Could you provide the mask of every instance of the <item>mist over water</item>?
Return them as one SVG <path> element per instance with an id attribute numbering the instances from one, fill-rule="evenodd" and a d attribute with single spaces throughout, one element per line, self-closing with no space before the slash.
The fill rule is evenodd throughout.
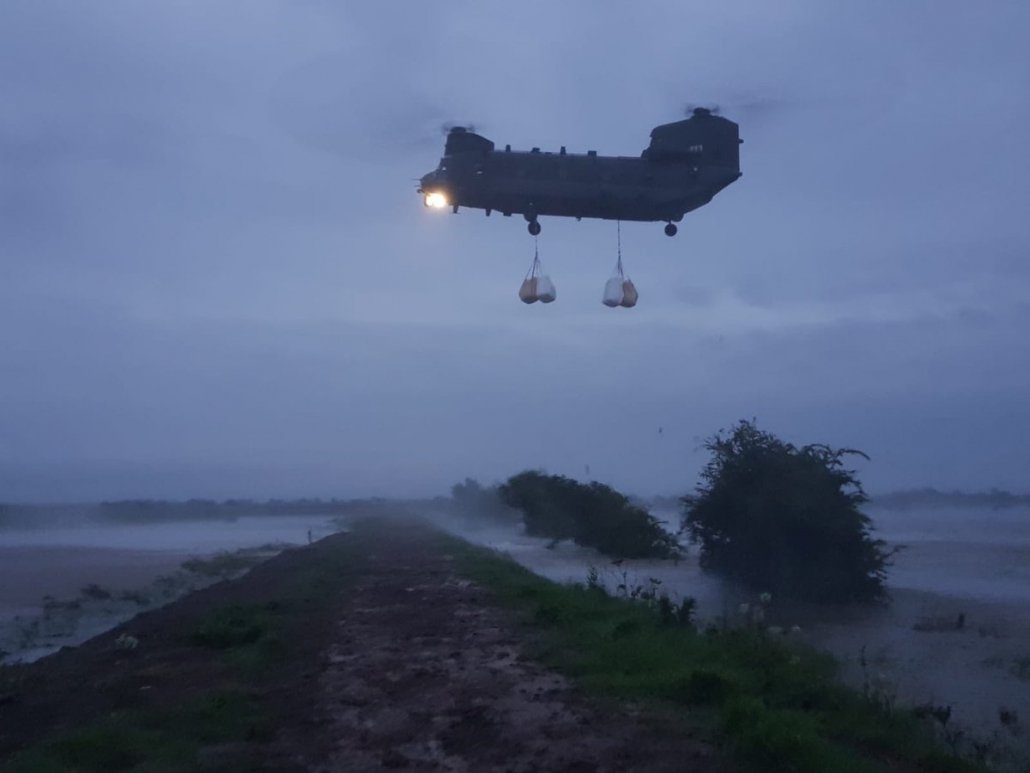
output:
<path id="1" fill-rule="evenodd" d="M 162 553 L 207 553 L 251 547 L 271 543 L 301 544 L 307 541 L 309 529 L 317 539 L 332 530 L 333 520 L 323 515 L 297 516 L 259 516 L 204 520 L 194 520 L 126 525 L 98 522 L 67 524 L 51 528 L 0 529 L 0 550 L 11 547 L 47 547 L 116 549 Z"/>

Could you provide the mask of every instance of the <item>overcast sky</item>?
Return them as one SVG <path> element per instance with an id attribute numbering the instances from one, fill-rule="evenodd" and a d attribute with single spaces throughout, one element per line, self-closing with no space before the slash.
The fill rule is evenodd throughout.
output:
<path id="1" fill-rule="evenodd" d="M 439 494 L 465 475 L 495 481 L 529 466 L 602 481 L 642 494 L 684 492 L 695 485 L 705 436 L 746 417 L 796 443 L 821 442 L 864 449 L 872 458 L 858 467 L 869 490 L 916 486 L 1030 489 L 1030 8 L 1026 2 L 470 2 L 5 1 L 0 6 L 0 502 L 132 497 Z M 441 123 L 470 121 L 500 145 L 638 155 L 654 125 L 681 118 L 686 104 L 716 104 L 741 126 L 743 177 L 665 237 L 660 222 L 623 227 L 623 259 L 641 294 L 635 310 L 607 309 L 599 300 L 615 260 L 615 223 L 544 218 L 539 247 L 560 296 L 554 304 L 524 306 L 515 294 L 534 252 L 522 218 L 427 211 L 414 179 L 435 167 L 442 151 Z"/>

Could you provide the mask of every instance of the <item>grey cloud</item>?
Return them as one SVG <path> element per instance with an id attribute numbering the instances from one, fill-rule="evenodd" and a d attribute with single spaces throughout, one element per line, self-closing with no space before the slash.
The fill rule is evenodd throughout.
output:
<path id="1" fill-rule="evenodd" d="M 998 3 L 990 13 L 953 4 L 832 7 L 820 3 L 689 5 L 670 1 L 639 6 L 599 3 L 411 5 L 402 13 L 381 4 L 208 4 L 6 4 L 0 17 L 0 295 L 0 499 L 129 496 L 428 493 L 468 474 L 493 480 L 526 465 L 597 476 L 639 492 L 687 489 L 700 463 L 699 439 L 747 415 L 794 440 L 856 445 L 873 453 L 864 473 L 874 485 L 1022 485 L 1030 349 L 1025 341 L 1030 161 L 1020 129 L 1030 117 L 1022 86 L 1030 75 L 1020 32 L 1030 19 L 1022 3 Z M 636 154 L 654 124 L 677 118 L 686 104 L 716 104 L 742 125 L 744 178 L 685 220 L 675 241 L 648 223 L 623 227 L 623 259 L 641 290 L 641 304 L 628 315 L 601 307 L 599 292 L 615 261 L 614 224 L 548 221 L 540 241 L 541 256 L 558 285 L 559 301 L 548 308 L 524 308 L 513 295 L 534 246 L 518 219 L 424 212 L 412 181 L 437 163 L 443 121 L 474 121 L 497 143 Z"/>

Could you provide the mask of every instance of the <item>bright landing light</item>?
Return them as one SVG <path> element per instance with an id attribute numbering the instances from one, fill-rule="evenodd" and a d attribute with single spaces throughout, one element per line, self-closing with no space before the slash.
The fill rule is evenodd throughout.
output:
<path id="1" fill-rule="evenodd" d="M 426 193 L 424 202 L 426 207 L 441 208 L 448 206 L 448 201 L 446 195 L 443 193 L 439 191 L 435 192 Z"/>

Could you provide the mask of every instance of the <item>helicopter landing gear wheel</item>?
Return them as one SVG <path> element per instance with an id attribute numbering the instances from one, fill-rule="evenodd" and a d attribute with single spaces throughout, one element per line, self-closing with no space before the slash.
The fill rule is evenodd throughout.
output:
<path id="1" fill-rule="evenodd" d="M 667 236 L 672 237 L 676 235 L 678 231 L 677 226 L 673 223 L 670 222 L 665 225 L 664 232 Z"/>
<path id="2" fill-rule="evenodd" d="M 540 223 L 536 219 L 529 222 L 527 227 L 528 231 L 531 235 L 535 236 L 539 235 L 541 231 L 541 227 Z"/>

